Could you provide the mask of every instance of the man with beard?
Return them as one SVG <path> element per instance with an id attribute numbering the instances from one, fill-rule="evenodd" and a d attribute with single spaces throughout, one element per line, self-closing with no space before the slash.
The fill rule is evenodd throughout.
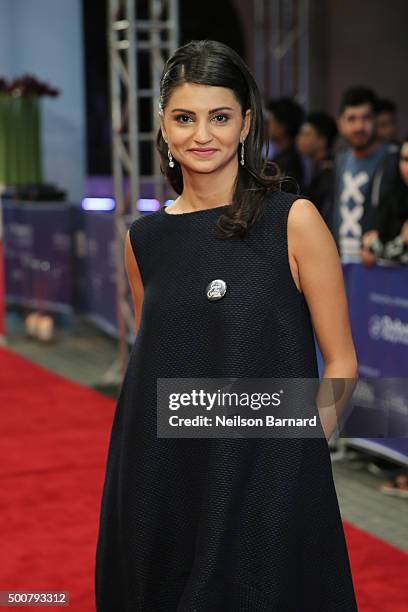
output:
<path id="1" fill-rule="evenodd" d="M 396 170 L 395 146 L 379 140 L 376 133 L 376 96 L 371 89 L 361 86 L 349 88 L 344 94 L 341 102 L 337 123 L 339 131 L 348 146 L 337 155 L 335 161 L 335 190 L 332 231 L 338 247 L 339 253 L 343 261 L 360 261 L 361 237 L 367 231 L 373 229 L 375 209 L 381 196 L 387 189 Z"/>

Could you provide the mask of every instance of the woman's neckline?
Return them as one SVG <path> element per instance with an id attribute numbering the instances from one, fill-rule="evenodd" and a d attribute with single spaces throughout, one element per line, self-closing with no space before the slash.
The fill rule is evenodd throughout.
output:
<path id="1" fill-rule="evenodd" d="M 196 215 L 213 211 L 219 210 L 231 205 L 232 204 L 223 204 L 225 205 L 221 205 L 213 207 L 208 208 L 200 209 L 193 211 L 186 212 L 180 213 L 170 213 L 165 211 L 167 207 L 163 206 L 160 210 L 166 217 L 184 217 L 192 215 Z"/>

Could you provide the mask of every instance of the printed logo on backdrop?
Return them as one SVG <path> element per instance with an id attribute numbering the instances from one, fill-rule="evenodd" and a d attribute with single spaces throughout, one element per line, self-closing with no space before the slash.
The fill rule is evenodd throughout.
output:
<path id="1" fill-rule="evenodd" d="M 3 205 L 3 218 L 6 241 L 5 246 L 5 284 L 7 288 L 7 300 L 11 303 L 22 304 L 31 308 L 42 308 L 71 314 L 74 306 L 72 248 L 72 219 L 70 206 L 65 203 L 48 204 L 18 202 L 18 204 L 5 201 Z"/>
<path id="2" fill-rule="evenodd" d="M 382 340 L 388 342 L 404 344 L 408 345 L 408 323 L 405 323 L 398 318 L 393 318 L 388 315 L 374 315 L 369 318 L 368 325 L 369 336 L 374 340 Z"/>
<path id="3" fill-rule="evenodd" d="M 394 296 L 395 295 L 384 294 L 376 292 L 370 292 L 368 296 L 370 301 L 379 304 L 390 306 L 394 306 L 402 308 L 408 309 L 408 299 L 404 297 L 398 295 Z"/>
<path id="4" fill-rule="evenodd" d="M 343 189 L 340 196 L 340 215 L 339 238 L 339 243 L 342 256 L 355 258 L 358 258 L 360 249 L 362 232 L 361 220 L 364 214 L 365 193 L 361 190 L 369 183 L 369 176 L 367 172 L 363 171 L 354 175 L 349 171 L 343 172 Z"/>
<path id="5" fill-rule="evenodd" d="M 31 248 L 34 242 L 34 233 L 33 228 L 26 224 L 14 222 L 10 222 L 8 225 L 8 233 L 11 238 L 10 241 L 12 246 L 15 241 L 22 248 Z"/>

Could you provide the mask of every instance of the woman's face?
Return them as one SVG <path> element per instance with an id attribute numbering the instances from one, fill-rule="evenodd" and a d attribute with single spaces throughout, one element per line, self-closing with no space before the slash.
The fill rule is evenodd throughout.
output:
<path id="1" fill-rule="evenodd" d="M 408 186 L 408 141 L 405 141 L 402 145 L 400 152 L 400 156 L 399 167 L 401 176 L 405 184 Z"/>
<path id="2" fill-rule="evenodd" d="M 210 173 L 223 167 L 230 163 L 238 163 L 237 152 L 240 142 L 245 139 L 249 131 L 250 123 L 250 109 L 246 113 L 245 118 L 242 117 L 242 109 L 232 90 L 227 88 L 190 83 L 184 83 L 174 89 L 160 118 L 162 133 L 164 138 L 167 142 L 172 156 L 185 169 L 195 172 L 204 173 Z"/>

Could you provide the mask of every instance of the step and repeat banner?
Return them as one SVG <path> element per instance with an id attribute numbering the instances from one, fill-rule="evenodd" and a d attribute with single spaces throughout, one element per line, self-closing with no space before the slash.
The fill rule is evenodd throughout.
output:
<path id="1" fill-rule="evenodd" d="M 364 411 L 382 411 L 389 424 L 389 434 L 383 439 L 376 437 L 353 438 L 348 441 L 354 446 L 366 449 L 408 465 L 408 437 L 401 437 L 397 423 L 408 420 L 408 396 L 407 392 L 408 372 L 408 266 L 402 265 L 388 264 L 384 263 L 367 268 L 360 264 L 343 264 L 344 275 L 348 297 L 351 327 L 358 358 L 360 376 L 364 378 L 365 385 L 361 396 L 360 403 Z M 366 383 L 371 379 L 371 384 Z"/>
<path id="2" fill-rule="evenodd" d="M 66 203 L 14 202 L 3 200 L 2 204 L 4 289 L 0 289 L 0 305 L 4 294 L 6 304 L 23 306 L 28 309 L 67 314 L 82 313 L 107 332 L 117 337 L 114 230 L 113 213 L 84 210 L 77 205 Z M 408 419 L 408 397 L 398 379 L 408 379 L 408 267 L 382 264 L 367 268 L 357 263 L 344 263 L 343 269 L 350 311 L 350 320 L 359 363 L 359 373 L 365 383 L 371 378 L 371 383 L 362 395 L 361 400 L 365 410 L 377 410 L 380 402 L 378 390 L 387 395 L 387 403 L 398 417 Z M 352 437 L 347 440 L 354 446 L 368 449 L 408 465 L 408 437 L 398 437 L 397 431 L 394 437 Z M 378 383 L 395 378 L 395 385 Z M 0 336 L 4 319 L 0 311 Z M 320 371 L 322 367 L 321 356 L 318 352 Z"/>
<path id="3" fill-rule="evenodd" d="M 73 244 L 75 214 L 71 205 L 59 203 L 34 203 L 3 203 L 4 249 L 4 259 L 6 303 L 20 304 L 28 308 L 48 310 L 55 312 L 71 313 L 74 305 Z"/>

